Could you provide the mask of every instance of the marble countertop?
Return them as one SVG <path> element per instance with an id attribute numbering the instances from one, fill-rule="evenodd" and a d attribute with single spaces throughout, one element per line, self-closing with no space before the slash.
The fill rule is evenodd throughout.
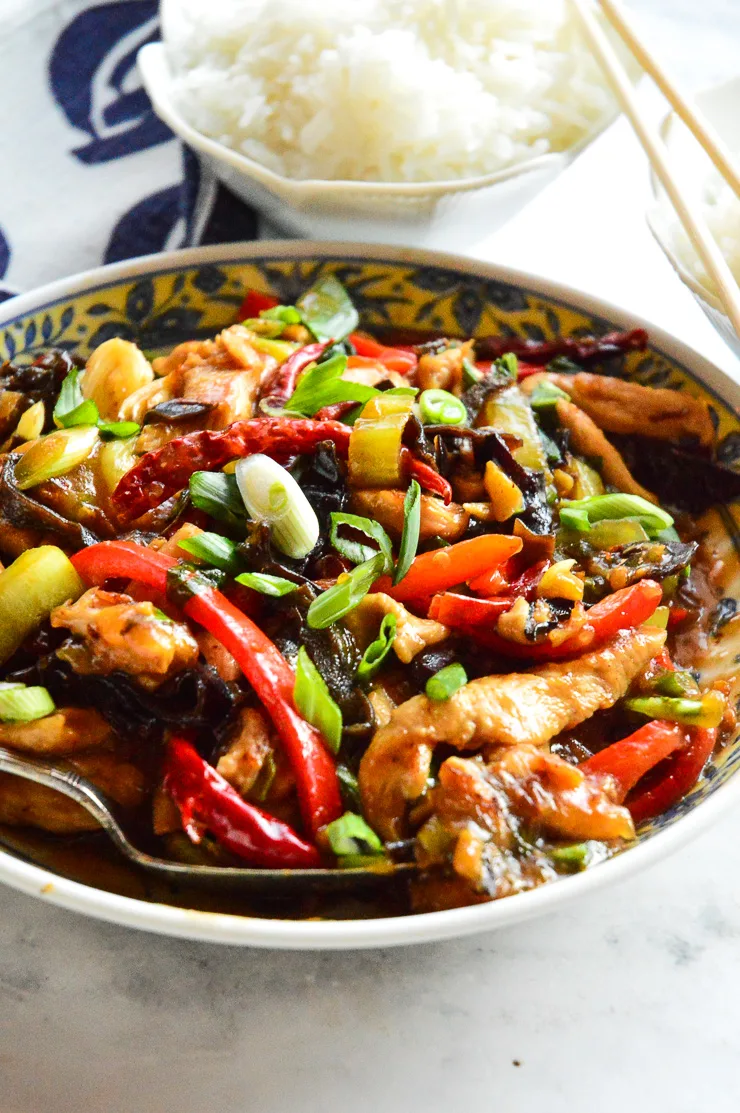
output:
<path id="1" fill-rule="evenodd" d="M 409 949 L 321 955 L 250 951 L 159 938 L 84 919 L 3 888 L 0 892 L 0 1113 L 311 1113 L 372 1113 L 407 1109 L 568 1113 L 622 1113 L 626 1109 L 664 1113 L 735 1113 L 740 1104 L 736 1033 L 740 1027 L 740 889 L 740 814 L 729 814 L 693 844 L 647 872 L 544 920 L 461 941 Z M 643 224 L 644 182 L 639 155 L 626 127 L 620 123 L 514 223 L 476 247 L 475 254 L 560 278 L 650 317 L 693 344 L 735 376 L 739 367 L 656 249 Z M 726 0 L 640 0 L 651 32 L 688 82 L 696 87 L 732 74 L 740 41 L 740 17 Z"/>

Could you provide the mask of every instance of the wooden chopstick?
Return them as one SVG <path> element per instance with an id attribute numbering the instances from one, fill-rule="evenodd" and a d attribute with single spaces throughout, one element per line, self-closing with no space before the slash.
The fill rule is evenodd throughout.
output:
<path id="1" fill-rule="evenodd" d="M 724 309 L 736 332 L 740 338 L 740 290 L 727 263 L 701 215 L 693 210 L 691 202 L 674 176 L 669 163 L 666 150 L 656 130 L 647 122 L 638 104 L 631 81 L 607 37 L 592 12 L 589 0 L 570 0 L 581 21 L 584 34 L 647 155 L 655 172 L 709 275 L 714 282 Z"/>
<path id="2" fill-rule="evenodd" d="M 688 102 L 656 57 L 651 54 L 639 38 L 622 4 L 617 0 L 599 0 L 601 8 L 612 25 L 621 37 L 645 72 L 653 79 L 676 113 L 696 138 L 720 173 L 740 198 L 740 172 L 729 149 L 715 129 L 700 110 Z"/>

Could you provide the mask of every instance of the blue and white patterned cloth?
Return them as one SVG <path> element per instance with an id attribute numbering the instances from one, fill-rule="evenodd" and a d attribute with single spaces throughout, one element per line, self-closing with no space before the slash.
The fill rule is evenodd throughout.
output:
<path id="1" fill-rule="evenodd" d="M 0 0 L 0 124 L 3 136 L 3 169 L 0 178 L 0 299 L 64 275 L 143 254 L 190 245 L 257 238 L 256 214 L 203 172 L 194 154 L 184 149 L 153 112 L 136 70 L 136 53 L 141 46 L 158 37 L 157 0 Z"/>

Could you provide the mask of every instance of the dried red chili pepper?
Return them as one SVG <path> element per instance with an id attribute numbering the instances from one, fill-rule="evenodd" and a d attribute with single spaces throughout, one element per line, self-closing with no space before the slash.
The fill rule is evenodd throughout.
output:
<path id="1" fill-rule="evenodd" d="M 579 363 L 586 364 L 615 357 L 634 350 L 644 351 L 648 342 L 648 333 L 643 329 L 635 329 L 630 331 L 609 333 L 601 337 L 591 337 L 579 339 L 570 337 L 559 337 L 551 341 L 541 342 L 509 337 L 486 337 L 476 341 L 476 355 L 482 359 L 495 359 L 506 353 L 510 352 L 531 364 L 542 366 L 558 356 L 566 356 Z M 525 375 L 532 372 L 526 367 Z"/>
<path id="2" fill-rule="evenodd" d="M 401 466 L 410 479 L 416 479 L 422 488 L 433 493 L 440 495 L 443 499 L 445 505 L 450 504 L 452 497 L 452 488 L 448 481 L 430 465 L 425 463 L 415 457 L 407 447 L 401 447 Z"/>
<path id="3" fill-rule="evenodd" d="M 258 418 L 234 423 L 222 432 L 200 431 L 171 441 L 161 449 L 148 453 L 122 478 L 113 495 L 112 500 L 121 517 L 128 522 L 137 518 L 187 486 L 191 476 L 198 470 L 219 470 L 232 459 L 261 452 L 283 463 L 298 454 L 314 451 L 322 441 L 332 441 L 340 455 L 347 455 L 351 428 L 339 422 L 284 418 Z"/>
<path id="4" fill-rule="evenodd" d="M 290 826 L 247 801 L 210 765 L 201 757 L 186 738 L 175 736 L 170 739 L 166 752 L 164 786 L 180 811 L 185 831 L 193 842 L 199 843 L 205 828 L 228 850 L 256 866 L 279 868 L 316 868 L 321 866 L 321 858 L 316 848 L 301 838 Z"/>
<path id="5" fill-rule="evenodd" d="M 267 408 L 268 413 L 270 408 L 276 409 L 284 407 L 294 392 L 298 378 L 303 370 L 318 359 L 334 341 L 329 341 L 307 345 L 292 353 L 284 363 L 276 370 L 275 375 L 269 389 L 269 395 L 262 400 Z"/>

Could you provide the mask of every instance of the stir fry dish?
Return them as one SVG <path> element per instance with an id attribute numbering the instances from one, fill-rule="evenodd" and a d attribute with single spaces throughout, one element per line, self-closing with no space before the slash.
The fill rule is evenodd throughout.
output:
<path id="1" fill-rule="evenodd" d="M 735 724 L 729 686 L 700 687 L 697 666 L 715 618 L 723 570 L 696 521 L 703 508 L 740 495 L 740 476 L 713 459 L 715 430 L 708 405 L 687 392 L 638 385 L 621 375 L 624 353 L 647 346 L 644 331 L 539 343 L 507 337 L 473 339 L 364 332 L 346 290 L 332 276 L 322 278 L 292 306 L 253 290 L 232 327 L 153 357 L 124 339 L 106 339 L 86 361 L 58 348 L 0 370 L 0 746 L 73 768 L 106 792 L 152 852 L 176 860 L 280 869 L 369 869 L 392 876 L 394 863 L 412 863 L 409 907 L 418 912 L 454 907 L 519 893 L 595 864 L 634 840 L 637 825 L 670 809 L 692 788 Z M 94 830 L 96 822 L 74 802 L 36 783 L 0 776 L 0 822 L 68 836 Z"/>

